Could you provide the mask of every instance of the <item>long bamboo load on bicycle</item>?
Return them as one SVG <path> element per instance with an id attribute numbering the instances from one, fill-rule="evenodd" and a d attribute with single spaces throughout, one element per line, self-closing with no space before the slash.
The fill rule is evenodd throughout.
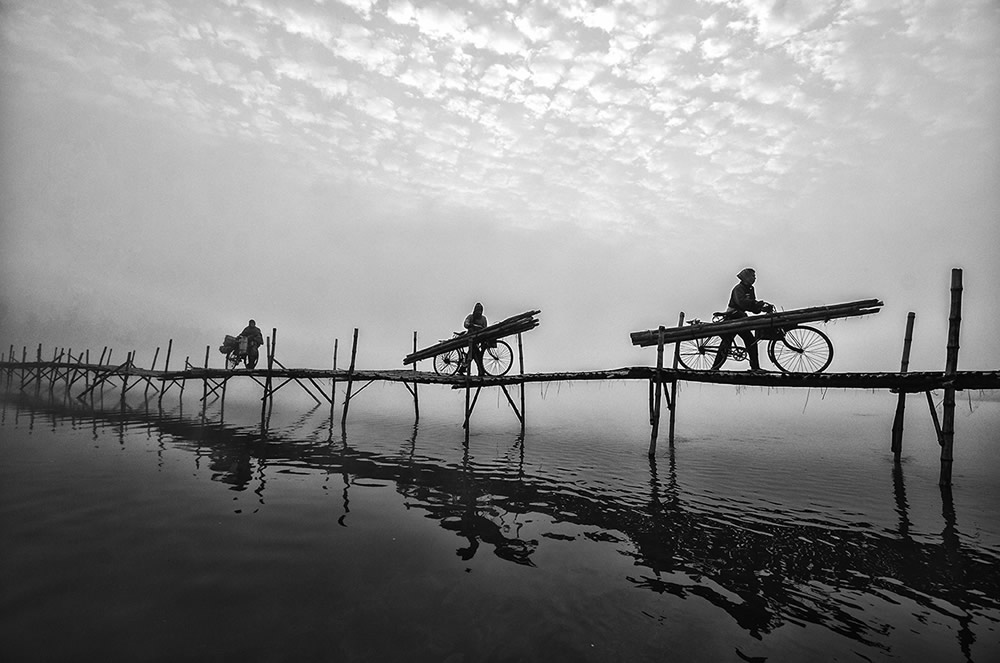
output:
<path id="1" fill-rule="evenodd" d="M 633 345 L 645 346 L 658 344 L 662 334 L 663 343 L 677 343 L 676 358 L 680 368 L 701 371 L 718 369 L 728 359 L 751 360 L 751 370 L 761 370 L 753 365 L 756 348 L 735 346 L 721 337 L 754 332 L 755 340 L 766 341 L 767 357 L 784 373 L 821 373 L 831 364 L 834 353 L 833 344 L 825 333 L 804 323 L 865 315 L 876 313 L 883 304 L 879 299 L 869 299 L 828 306 L 805 308 L 727 320 L 721 319 L 723 313 L 715 313 L 711 324 L 692 319 L 686 326 L 631 333 Z"/>
<path id="2" fill-rule="evenodd" d="M 838 304 L 783 311 L 716 323 L 692 321 L 682 327 L 664 328 L 663 340 L 665 344 L 717 335 L 772 328 L 783 328 L 810 322 L 823 322 L 835 319 L 874 314 L 885 304 L 879 299 L 867 299 Z M 659 329 L 631 332 L 630 336 L 633 345 L 644 347 L 658 344 Z"/>
<path id="3" fill-rule="evenodd" d="M 535 316 L 540 313 L 540 310 L 532 310 L 506 319 L 488 326 L 472 334 L 465 332 L 456 332 L 452 338 L 440 341 L 436 344 L 409 354 L 403 360 L 404 366 L 421 360 L 442 357 L 454 357 L 468 349 L 472 342 L 486 347 L 488 355 L 491 348 L 496 355 L 495 360 L 498 371 L 489 373 L 497 375 L 506 374 L 512 363 L 512 352 L 509 346 L 500 339 L 525 332 L 537 327 L 539 322 Z M 449 361 L 447 365 L 457 367 L 458 363 Z M 434 371 L 440 372 L 437 360 Z M 455 372 L 449 369 L 444 372 L 450 373 Z M 502 352 L 497 350 L 502 347 Z"/>

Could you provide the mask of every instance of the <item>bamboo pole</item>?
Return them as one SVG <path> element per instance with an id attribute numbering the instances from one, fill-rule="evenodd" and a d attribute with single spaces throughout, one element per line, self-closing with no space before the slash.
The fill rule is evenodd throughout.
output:
<path id="1" fill-rule="evenodd" d="M 202 413 L 202 418 L 204 419 L 207 407 L 208 383 L 207 371 L 209 364 L 209 360 L 210 346 L 206 346 L 204 367 L 206 372 L 203 381 Z"/>
<path id="2" fill-rule="evenodd" d="M 344 407 L 342 415 L 342 425 L 346 424 L 351 396 L 352 398 L 353 374 L 356 363 L 358 336 L 358 328 L 354 328 L 353 335 L 351 357 L 348 373 L 348 377 Z"/>
<path id="3" fill-rule="evenodd" d="M 961 269 L 956 268 L 952 270 L 951 287 L 951 302 L 945 372 L 946 377 L 957 373 L 960 334 L 963 282 Z M 944 398 L 942 418 L 942 432 L 941 467 L 939 485 L 944 486 L 950 486 L 952 473 L 954 432 L 955 398 L 955 386 L 950 383 L 944 388 Z"/>
<path id="4" fill-rule="evenodd" d="M 168 347 L 165 359 L 164 372 L 166 374 L 169 370 L 169 365 L 172 349 L 172 339 L 168 339 Z M 167 389 L 175 383 L 171 379 L 170 385 L 166 385 L 166 381 L 162 381 L 158 398 L 158 406 L 162 404 L 163 397 Z"/>
<path id="5" fill-rule="evenodd" d="M 520 409 L 521 429 L 522 437 L 525 429 L 526 414 L 525 409 L 525 382 L 522 378 L 519 385 L 520 389 Z M 523 379 L 524 373 L 524 362 L 523 351 L 522 334 L 518 332 L 517 338 L 519 365 L 520 373 Z"/>
<path id="6" fill-rule="evenodd" d="M 648 455 L 651 457 L 655 457 L 661 407 L 662 380 L 664 338 L 664 328 L 662 325 L 658 331 L 657 357 L 655 393 L 653 407 L 653 420 L 651 428 L 651 434 Z"/>
<path id="7" fill-rule="evenodd" d="M 22 366 L 20 372 L 21 377 L 19 390 L 23 391 L 26 384 L 25 382 L 26 372 L 24 366 L 26 364 L 26 360 L 27 354 L 26 346 L 23 346 L 22 351 L 22 360 L 21 362 Z"/>
<path id="8" fill-rule="evenodd" d="M 151 366 L 151 371 L 154 371 L 160 350 L 160 347 L 158 346 L 155 351 L 153 360 Z M 144 393 L 144 398 L 148 398 L 148 393 L 149 389 L 152 385 L 152 382 L 150 378 L 146 378 L 147 384 Z"/>
<path id="9" fill-rule="evenodd" d="M 470 397 L 472 365 L 476 334 L 469 334 L 467 339 L 468 343 L 465 360 L 465 414 L 463 426 L 465 430 L 465 441 L 468 445 L 469 437 L 469 427 L 471 415 L 471 407 L 474 406 L 474 401 L 470 406 Z"/>
<path id="10" fill-rule="evenodd" d="M 335 339 L 333 351 L 333 361 L 332 365 L 333 373 L 331 377 L 330 414 L 331 428 L 333 423 L 335 404 L 336 378 L 338 351 L 338 339 Z"/>
<path id="11" fill-rule="evenodd" d="M 668 442 L 672 445 L 674 441 L 675 421 L 675 415 L 677 403 L 677 380 L 676 375 L 672 378 L 669 402 Z M 672 368 L 675 372 L 678 368 L 680 344 L 675 342 L 672 364 Z M 678 327 L 683 327 L 685 318 L 685 312 L 680 312 L 678 320 Z"/>
<path id="12" fill-rule="evenodd" d="M 264 392 L 262 398 L 261 423 L 262 432 L 266 434 L 267 422 L 267 410 L 269 402 L 273 402 L 272 379 L 272 375 L 274 359 L 276 348 L 276 328 L 273 327 L 271 337 L 265 339 L 266 344 L 267 364 L 264 387 Z"/>
<path id="13" fill-rule="evenodd" d="M 418 385 L 417 381 L 414 379 L 413 386 L 413 392 L 415 416 L 415 423 L 419 421 L 419 408 Z M 418 336 L 417 331 L 413 331 L 413 352 L 416 353 L 418 346 Z M 414 376 L 416 376 L 417 370 L 417 362 L 413 362 L 413 368 Z"/>
<path id="14" fill-rule="evenodd" d="M 894 462 L 899 463 L 901 454 L 906 392 L 901 390 L 898 394 L 896 410 L 892 430 L 891 450 L 894 456 Z M 901 374 L 907 374 L 912 340 L 912 335 L 915 316 L 915 312 L 909 312 L 907 316 L 900 369 Z"/>

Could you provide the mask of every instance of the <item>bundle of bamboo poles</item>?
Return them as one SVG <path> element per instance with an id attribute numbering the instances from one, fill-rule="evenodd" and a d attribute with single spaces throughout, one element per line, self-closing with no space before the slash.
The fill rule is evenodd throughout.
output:
<path id="1" fill-rule="evenodd" d="M 783 328 L 811 322 L 866 315 L 877 313 L 884 303 L 877 299 L 866 299 L 832 305 L 797 309 L 715 323 L 696 322 L 685 326 L 663 329 L 663 343 L 672 343 L 718 335 L 768 328 Z M 630 333 L 632 345 L 647 347 L 658 343 L 659 330 L 647 330 Z"/>
<path id="2" fill-rule="evenodd" d="M 403 360 L 404 366 L 420 360 L 427 359 L 451 350 L 468 347 L 470 342 L 487 343 L 508 336 L 528 331 L 538 326 L 539 322 L 535 316 L 540 313 L 538 309 L 510 317 L 500 322 L 490 325 L 471 335 L 466 332 L 440 342 L 435 345 L 416 351 L 406 356 Z"/>

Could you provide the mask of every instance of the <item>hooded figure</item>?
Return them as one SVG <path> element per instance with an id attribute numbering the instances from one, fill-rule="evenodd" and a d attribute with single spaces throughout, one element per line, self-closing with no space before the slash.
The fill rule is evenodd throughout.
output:
<path id="1" fill-rule="evenodd" d="M 736 274 L 739 281 L 732 290 L 730 299 L 723 319 L 727 321 L 748 317 L 748 313 L 760 313 L 765 310 L 771 311 L 774 307 L 766 301 L 756 299 L 754 285 L 756 274 L 754 269 L 747 267 Z M 739 332 L 746 348 L 751 371 L 756 372 L 762 371 L 759 362 L 758 350 L 755 337 L 752 331 Z M 727 359 L 735 334 L 726 334 L 721 336 L 721 341 L 711 370 L 718 370 Z"/>

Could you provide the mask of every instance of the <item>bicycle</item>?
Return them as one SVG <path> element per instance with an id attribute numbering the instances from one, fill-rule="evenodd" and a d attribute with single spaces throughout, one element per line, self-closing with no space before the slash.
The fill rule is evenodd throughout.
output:
<path id="1" fill-rule="evenodd" d="M 756 332 L 758 340 L 768 341 L 767 350 L 768 358 L 784 373 L 821 373 L 831 364 L 834 352 L 832 343 L 827 335 L 815 328 L 804 325 L 793 325 L 788 327 L 760 329 Z M 678 349 L 678 363 L 684 368 L 690 370 L 711 370 L 721 343 L 720 336 L 714 335 L 702 338 L 680 341 Z M 748 359 L 746 347 L 736 346 L 735 339 L 726 358 L 741 361 Z M 724 314 L 716 311 L 713 315 L 713 322 L 724 322 Z M 696 319 L 688 322 L 693 325 L 703 324 Z"/>
<path id="2" fill-rule="evenodd" d="M 501 340 L 497 340 L 482 344 L 483 354 L 483 367 L 487 375 L 494 376 L 501 376 L 507 374 L 513 364 L 513 353 L 509 344 Z M 434 356 L 433 365 L 435 373 L 442 375 L 455 375 L 460 369 L 469 370 L 470 359 L 468 355 L 468 346 L 450 350 Z M 455 332 L 454 337 L 464 336 L 464 332 Z"/>

